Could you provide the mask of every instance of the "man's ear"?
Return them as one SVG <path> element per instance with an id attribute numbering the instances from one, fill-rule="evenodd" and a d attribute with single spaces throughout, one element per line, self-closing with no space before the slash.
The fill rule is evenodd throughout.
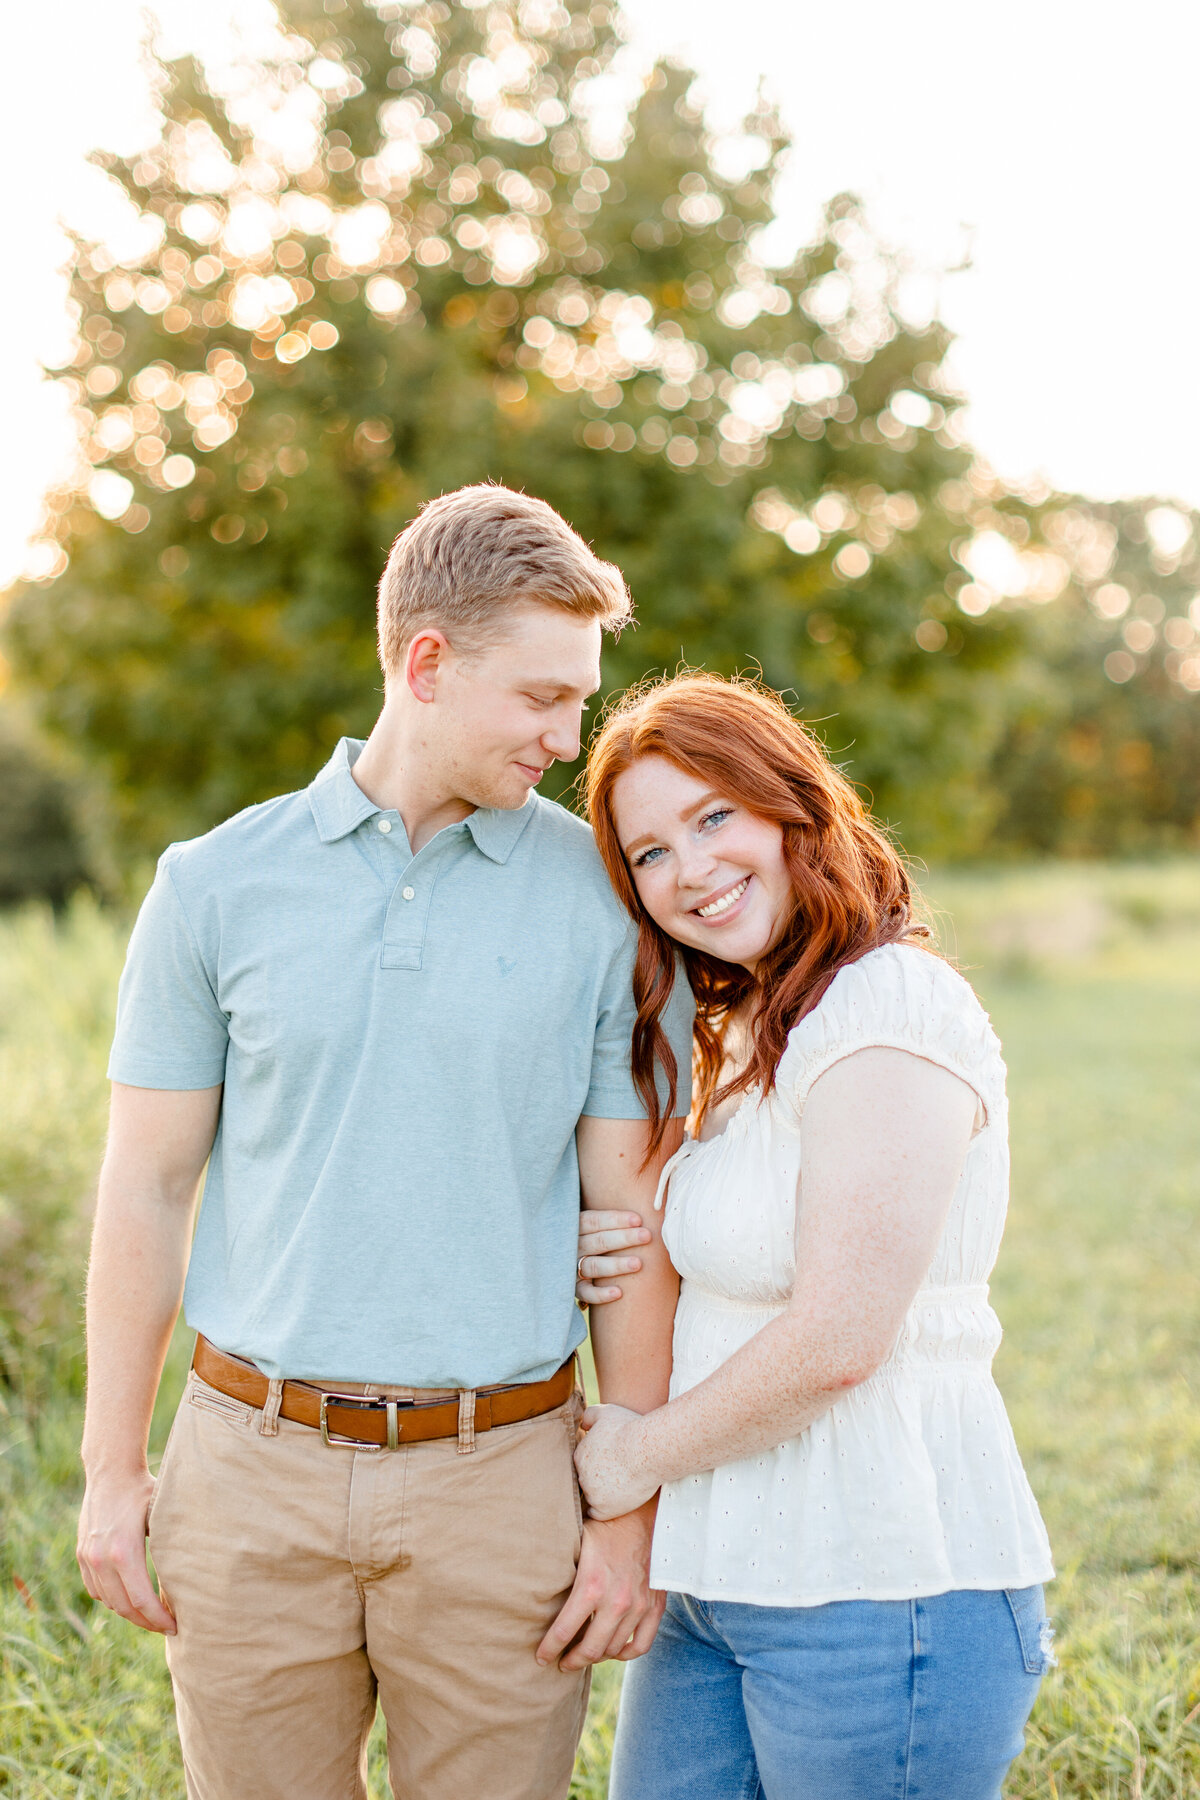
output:
<path id="1" fill-rule="evenodd" d="M 411 641 L 406 651 L 404 673 L 406 684 L 419 702 L 429 704 L 435 700 L 438 677 L 451 650 L 444 632 L 433 628 L 420 631 Z"/>

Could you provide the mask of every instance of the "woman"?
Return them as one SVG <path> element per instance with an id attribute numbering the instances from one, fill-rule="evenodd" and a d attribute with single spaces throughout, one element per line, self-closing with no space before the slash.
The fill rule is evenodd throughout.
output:
<path id="1" fill-rule="evenodd" d="M 634 1070 L 659 1138 L 671 1113 L 655 1097 L 655 1063 L 670 1071 L 659 1023 L 680 951 L 697 999 L 695 1131 L 666 1167 L 664 1241 L 681 1278 L 670 1403 L 644 1417 L 610 1406 L 591 1409 L 577 1464 L 592 1516 L 616 1517 L 661 1491 L 650 1579 L 669 1599 L 655 1647 L 627 1673 L 614 1757 L 612 1800 L 724 1800 L 761 1795 L 767 1800 L 996 1800 L 1051 1653 L 1040 1585 L 1053 1574 L 1048 1543 L 989 1367 L 1001 1333 L 986 1294 L 1007 1208 L 1006 1078 L 996 1036 L 967 982 L 922 943 L 903 866 L 850 787 L 776 696 L 747 684 L 687 675 L 632 696 L 605 723 L 586 773 L 589 813 L 610 878 L 639 927 Z M 585 1271 L 602 1280 L 619 1268 L 601 1254 Z M 585 1259 L 613 1240 L 584 1238 Z"/>

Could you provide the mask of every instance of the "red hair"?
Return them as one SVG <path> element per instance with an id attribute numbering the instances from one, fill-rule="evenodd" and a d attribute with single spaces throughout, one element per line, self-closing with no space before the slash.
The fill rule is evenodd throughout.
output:
<path id="1" fill-rule="evenodd" d="M 872 820 L 857 792 L 830 761 L 814 734 L 793 717 L 778 694 L 749 680 L 688 673 L 631 691 L 607 717 L 590 749 L 583 789 L 596 842 L 615 890 L 638 926 L 632 1070 L 651 1125 L 651 1150 L 658 1149 L 673 1111 L 678 1070 L 660 1021 L 675 979 L 679 951 L 696 999 L 695 1062 L 699 1118 L 714 1102 L 754 1087 L 770 1092 L 789 1032 L 819 1001 L 839 969 L 882 945 L 925 938 L 928 928 L 914 919 L 912 886 L 899 855 Z M 791 879 L 793 905 L 779 941 L 759 962 L 754 973 L 671 939 L 645 912 L 617 836 L 613 807 L 614 783 L 633 763 L 646 756 L 660 756 L 751 812 L 782 827 L 784 860 Z M 718 1091 L 724 1025 L 734 1010 L 754 993 L 747 1066 Z M 671 1104 L 663 1109 L 655 1080 L 656 1065 L 666 1074 Z"/>

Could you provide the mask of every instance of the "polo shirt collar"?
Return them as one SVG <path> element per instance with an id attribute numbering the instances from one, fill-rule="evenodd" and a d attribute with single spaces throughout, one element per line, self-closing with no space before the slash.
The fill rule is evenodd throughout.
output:
<path id="1" fill-rule="evenodd" d="M 350 772 L 366 741 L 344 737 L 307 791 L 319 838 L 326 843 L 340 840 L 381 810 L 361 789 Z M 520 809 L 476 809 L 464 822 L 478 849 L 492 861 L 505 864 L 532 817 L 539 802 L 533 793 Z"/>
<path id="2" fill-rule="evenodd" d="M 468 816 L 465 823 L 478 849 L 496 863 L 505 864 L 535 812 L 538 802 L 536 795 L 531 793 L 523 806 L 516 809 L 502 809 L 480 808 Z"/>
<path id="3" fill-rule="evenodd" d="M 342 738 L 325 766 L 310 785 L 308 791 L 310 805 L 319 836 L 326 844 L 345 837 L 367 818 L 380 811 L 354 780 L 351 770 L 364 745 L 364 740 Z"/>

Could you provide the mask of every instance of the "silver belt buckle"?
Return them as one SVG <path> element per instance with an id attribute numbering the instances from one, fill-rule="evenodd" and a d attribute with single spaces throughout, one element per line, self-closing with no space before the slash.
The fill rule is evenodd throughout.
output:
<path id="1" fill-rule="evenodd" d="M 399 1448 L 398 1410 L 400 1406 L 414 1406 L 413 1400 L 384 1399 L 380 1397 L 331 1393 L 323 1391 L 321 1395 L 319 1422 L 322 1441 L 329 1447 L 347 1447 L 374 1453 L 386 1448 L 392 1451 Z M 331 1433 L 328 1425 L 327 1408 L 331 1402 L 339 1407 L 363 1411 L 378 1411 L 381 1407 L 386 1411 L 387 1437 L 385 1446 Z"/>

